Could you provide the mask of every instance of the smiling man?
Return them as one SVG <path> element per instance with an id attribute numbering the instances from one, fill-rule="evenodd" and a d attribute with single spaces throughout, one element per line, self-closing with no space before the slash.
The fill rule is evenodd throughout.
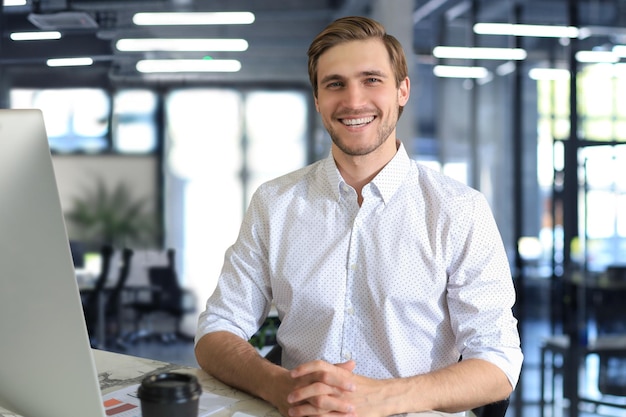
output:
<path id="1" fill-rule="evenodd" d="M 497 227 L 485 198 L 479 192 L 411 161 L 396 134 L 396 124 L 411 91 L 406 60 L 400 44 L 379 23 L 364 17 L 347 17 L 336 20 L 316 37 L 309 48 L 309 73 L 317 110 L 333 142 L 328 158 L 262 185 L 253 197 L 236 242 L 227 252 L 218 286 L 200 317 L 196 341 L 196 356 L 201 367 L 220 380 L 273 403 L 284 416 L 378 416 L 434 410 L 456 413 L 508 397 L 517 383 L 522 361 L 517 323 L 511 312 L 515 296 L 507 259 Z M 247 341 L 260 328 L 273 302 L 282 321 L 276 337 L 282 351 L 281 367 L 261 357 Z"/>

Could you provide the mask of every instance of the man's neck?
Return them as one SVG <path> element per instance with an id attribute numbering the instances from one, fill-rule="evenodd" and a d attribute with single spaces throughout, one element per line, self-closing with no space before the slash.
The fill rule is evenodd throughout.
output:
<path id="1" fill-rule="evenodd" d="M 367 184 L 378 174 L 395 155 L 399 146 L 399 142 L 392 138 L 390 138 L 374 152 L 366 155 L 354 156 L 345 154 L 337 147 L 333 143 L 332 148 L 332 153 L 342 178 L 357 191 L 359 206 L 362 202 L 362 189 Z"/>

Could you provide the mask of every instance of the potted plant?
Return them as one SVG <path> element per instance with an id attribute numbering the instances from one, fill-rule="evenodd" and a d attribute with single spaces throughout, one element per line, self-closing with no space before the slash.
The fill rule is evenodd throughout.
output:
<path id="1" fill-rule="evenodd" d="M 108 186 L 102 178 L 97 178 L 94 186 L 86 189 L 82 195 L 73 199 L 73 204 L 66 214 L 66 219 L 76 234 L 75 238 L 96 249 L 104 245 L 110 245 L 118 247 L 142 246 L 147 247 L 156 245 L 160 230 L 155 213 L 148 211 L 149 198 L 135 198 L 131 189 L 125 182 L 120 182 L 112 187 Z"/>

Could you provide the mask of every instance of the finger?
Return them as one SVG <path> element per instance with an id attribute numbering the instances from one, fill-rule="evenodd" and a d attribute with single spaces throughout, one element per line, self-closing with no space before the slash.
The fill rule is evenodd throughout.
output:
<path id="1" fill-rule="evenodd" d="M 346 370 L 350 372 L 353 372 L 356 367 L 356 362 L 353 360 L 351 360 L 346 362 L 337 364 L 335 366 Z"/>
<path id="2" fill-rule="evenodd" d="M 336 397 L 326 396 L 322 396 L 313 398 L 305 402 L 296 404 L 288 409 L 288 413 L 290 417 L 311 416 L 317 416 L 321 415 L 328 416 L 351 416 L 354 412 L 354 406 L 348 402 L 340 400 Z"/>
<path id="3" fill-rule="evenodd" d="M 293 390 L 287 397 L 287 401 L 292 404 L 305 401 L 308 401 L 313 398 L 324 396 L 341 396 L 344 392 L 338 388 L 332 386 L 321 382 L 316 382 Z"/>
<path id="4" fill-rule="evenodd" d="M 293 378 L 297 378 L 313 373 L 330 369 L 334 366 L 327 362 L 319 360 L 307 362 L 291 370 L 291 375 Z"/>
<path id="5" fill-rule="evenodd" d="M 355 391 L 355 386 L 352 380 L 353 375 L 351 371 L 353 368 L 352 361 L 347 362 L 344 368 L 321 361 L 314 361 L 299 366 L 291 371 L 292 378 L 300 381 L 297 385 L 302 386 L 308 385 L 308 383 L 319 382 L 347 391 Z"/>

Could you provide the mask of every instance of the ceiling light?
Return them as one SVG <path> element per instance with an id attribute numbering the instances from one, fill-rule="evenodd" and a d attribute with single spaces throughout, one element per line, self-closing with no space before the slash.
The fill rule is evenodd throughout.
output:
<path id="1" fill-rule="evenodd" d="M 165 72 L 169 73 L 174 72 L 238 72 L 241 68 L 241 63 L 237 60 L 198 59 L 193 60 L 191 59 L 164 59 L 162 60 L 141 60 L 137 62 L 136 67 L 137 71 L 144 73 L 148 73 Z"/>
<path id="2" fill-rule="evenodd" d="M 40 32 L 14 32 L 10 34 L 10 38 L 14 41 L 20 41 L 43 40 L 55 40 L 61 38 L 61 33 L 57 31 L 42 31 Z"/>
<path id="3" fill-rule="evenodd" d="M 610 51 L 578 51 L 575 56 L 577 61 L 583 63 L 614 63 L 619 62 L 620 58 L 616 52 Z"/>
<path id="4" fill-rule="evenodd" d="M 512 61 L 508 61 L 498 66 L 495 71 L 497 75 L 501 76 L 505 76 L 515 72 L 516 68 L 516 64 Z"/>
<path id="5" fill-rule="evenodd" d="M 489 71 L 485 67 L 453 66 L 438 65 L 433 68 L 433 74 L 438 77 L 453 78 L 473 78 L 478 79 L 487 77 L 489 75 Z"/>
<path id="6" fill-rule="evenodd" d="M 4 0 L 3 3 L 4 6 L 23 6 L 27 4 L 26 0 Z"/>
<path id="7" fill-rule="evenodd" d="M 46 63 L 51 67 L 74 66 L 88 66 L 93 64 L 93 59 L 89 57 L 79 57 L 75 58 L 60 58 L 48 59 Z"/>
<path id="8" fill-rule="evenodd" d="M 617 56 L 622 58 L 626 58 L 626 45 L 616 45 L 612 48 L 612 52 L 616 54 Z"/>
<path id="9" fill-rule="evenodd" d="M 433 49 L 433 55 L 437 58 L 464 59 L 478 59 L 501 60 L 522 60 L 526 58 L 527 54 L 524 49 L 516 48 L 494 48 L 472 47 L 460 47 L 438 46 Z"/>
<path id="10" fill-rule="evenodd" d="M 47 31 L 76 29 L 79 30 L 85 30 L 98 29 L 99 25 L 93 16 L 86 12 L 80 11 L 59 11 L 61 12 L 47 13 L 29 13 L 27 17 L 28 21 L 32 23 L 36 27 L 41 30 Z"/>
<path id="11" fill-rule="evenodd" d="M 243 39 L 174 39 L 152 38 L 144 39 L 121 39 L 116 42 L 116 48 L 120 51 L 214 51 L 244 51 L 248 49 L 248 42 Z"/>
<path id="12" fill-rule="evenodd" d="M 152 13 L 142 12 L 136 13 L 133 17 L 133 23 L 137 25 L 209 25 L 232 24 L 249 24 L 253 23 L 255 19 L 255 15 L 250 12 L 200 12 L 196 13 L 176 12 Z"/>
<path id="13" fill-rule="evenodd" d="M 474 32 L 478 34 L 491 35 L 525 36 L 530 37 L 546 37 L 569 38 L 577 38 L 579 34 L 578 28 L 570 26 L 536 25 L 501 23 L 476 23 L 473 28 Z"/>
<path id="14" fill-rule="evenodd" d="M 592 36 L 614 37 L 621 37 L 626 36 L 626 28 L 622 27 L 606 26 L 585 26 L 580 28 L 579 39 L 585 39 Z"/>
<path id="15" fill-rule="evenodd" d="M 570 78 L 570 71 L 566 69 L 548 68 L 532 68 L 529 72 L 529 77 L 534 80 L 565 80 Z"/>

